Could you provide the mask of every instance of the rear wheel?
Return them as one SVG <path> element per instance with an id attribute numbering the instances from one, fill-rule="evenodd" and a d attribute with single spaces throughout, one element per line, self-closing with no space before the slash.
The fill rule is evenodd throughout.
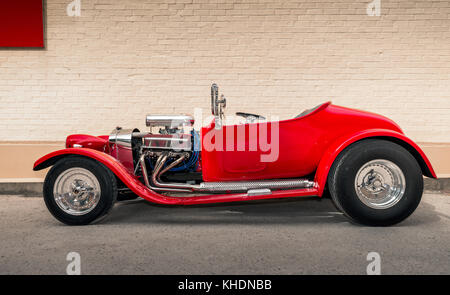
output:
<path id="1" fill-rule="evenodd" d="M 60 160 L 51 168 L 46 177 L 44 184 L 44 197 L 45 203 L 50 212 L 55 218 L 64 223 L 70 225 L 85 225 L 93 222 L 105 216 L 111 209 L 117 197 L 117 186 L 115 177 L 111 171 L 99 162 L 88 158 L 80 157 L 68 157 Z"/>
<path id="2" fill-rule="evenodd" d="M 412 214 L 420 202 L 423 191 L 423 179 L 421 169 L 416 160 L 406 149 L 399 145 L 385 140 L 370 139 L 353 144 L 339 155 L 331 168 L 328 181 L 331 196 L 337 208 L 354 221 L 365 225 L 382 226 L 392 225 L 402 221 Z"/>

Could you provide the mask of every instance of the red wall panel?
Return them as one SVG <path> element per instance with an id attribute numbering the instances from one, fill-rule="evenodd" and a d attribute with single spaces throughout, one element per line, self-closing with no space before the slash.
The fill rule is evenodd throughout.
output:
<path id="1" fill-rule="evenodd" d="M 44 40 L 43 11 L 43 0 L 0 0 L 0 47 L 44 47 Z"/>

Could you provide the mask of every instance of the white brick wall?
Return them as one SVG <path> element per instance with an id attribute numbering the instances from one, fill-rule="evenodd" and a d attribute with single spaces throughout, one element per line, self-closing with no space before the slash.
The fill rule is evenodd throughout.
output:
<path id="1" fill-rule="evenodd" d="M 211 0 L 82 0 L 82 17 L 67 17 L 66 7 L 70 0 L 47 0 L 47 50 L 0 50 L 0 140 L 63 140 L 69 133 L 109 133 L 116 125 L 144 128 L 144 118 L 147 113 L 193 113 L 193 107 L 202 107 L 209 112 L 209 88 L 212 81 L 217 82 L 228 99 L 228 113 L 246 111 L 289 118 L 308 108 L 327 100 L 342 105 L 378 112 L 397 121 L 409 136 L 420 142 L 450 142 L 450 1 L 433 1 L 381 0 L 381 17 L 366 16 L 367 0 L 314 0 L 292 1 L 261 0 L 245 1 Z"/>

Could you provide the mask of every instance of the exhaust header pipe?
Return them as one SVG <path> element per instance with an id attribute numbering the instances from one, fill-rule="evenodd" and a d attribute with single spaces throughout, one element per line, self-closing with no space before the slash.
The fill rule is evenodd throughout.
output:
<path id="1" fill-rule="evenodd" d="M 146 153 L 140 157 L 140 162 L 146 186 L 152 189 L 160 191 L 196 192 L 219 192 L 270 191 L 270 189 L 284 189 L 307 188 L 312 188 L 315 182 L 304 179 L 282 179 L 272 180 L 250 181 L 217 182 L 204 182 L 197 185 L 196 184 L 178 183 L 165 183 L 161 182 L 160 178 L 163 174 L 183 161 L 187 156 L 187 154 L 183 154 L 176 160 L 163 169 L 162 168 L 166 162 L 169 156 L 168 151 L 160 155 L 155 165 L 151 178 L 154 187 L 150 184 L 146 169 L 145 162 Z"/>

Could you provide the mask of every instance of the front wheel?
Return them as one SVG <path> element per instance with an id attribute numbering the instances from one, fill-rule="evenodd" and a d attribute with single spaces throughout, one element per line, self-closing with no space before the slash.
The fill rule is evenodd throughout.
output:
<path id="1" fill-rule="evenodd" d="M 85 225 L 93 222 L 103 217 L 109 212 L 117 198 L 117 186 L 115 177 L 111 171 L 99 162 L 85 157 L 68 157 L 60 160 L 51 168 L 46 177 L 44 184 L 44 197 L 45 203 L 50 212 L 55 218 L 64 223 L 70 225 Z"/>
<path id="2" fill-rule="evenodd" d="M 332 199 L 338 209 L 355 222 L 367 225 L 378 226 L 386 226 L 395 224 L 402 221 L 412 214 L 419 204 L 423 193 L 423 179 L 421 169 L 415 158 L 405 149 L 399 145 L 385 140 L 369 139 L 351 145 L 337 157 L 330 171 L 328 182 Z"/>

